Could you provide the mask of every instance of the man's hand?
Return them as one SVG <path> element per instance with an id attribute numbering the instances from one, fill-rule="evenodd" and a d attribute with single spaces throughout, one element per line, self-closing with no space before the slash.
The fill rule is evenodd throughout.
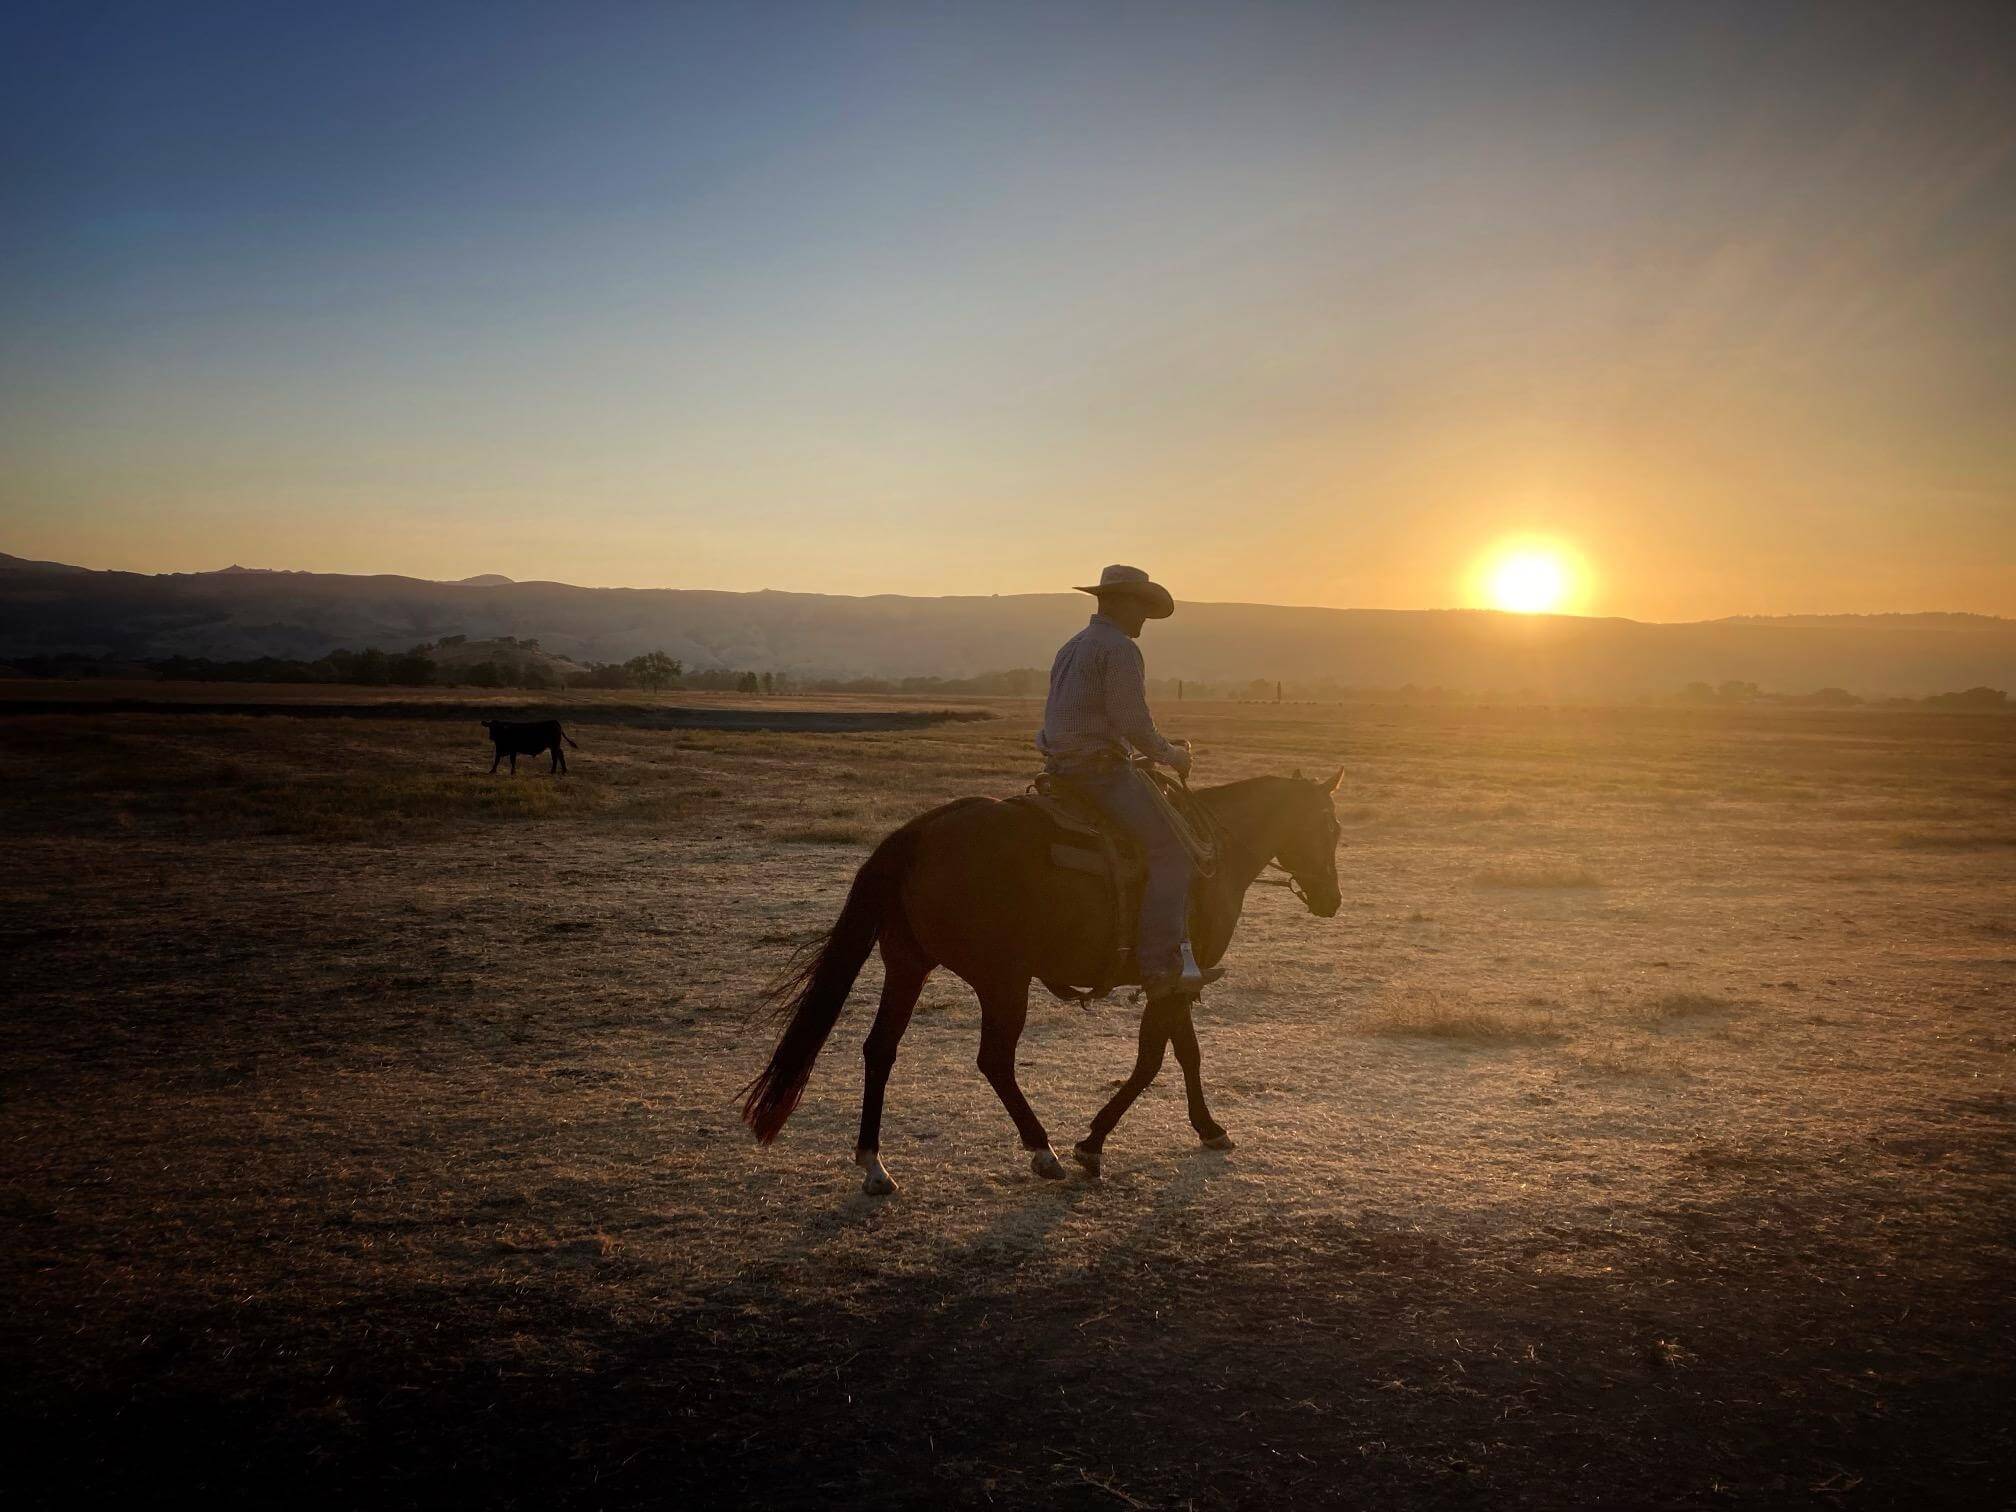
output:
<path id="1" fill-rule="evenodd" d="M 1177 757 L 1170 764 L 1179 776 L 1187 779 L 1192 767 L 1192 758 L 1190 742 L 1186 739 L 1171 743 Z"/>

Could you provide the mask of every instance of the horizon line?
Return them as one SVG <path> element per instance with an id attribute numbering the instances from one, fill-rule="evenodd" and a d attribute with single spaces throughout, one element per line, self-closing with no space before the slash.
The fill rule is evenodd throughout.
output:
<path id="1" fill-rule="evenodd" d="M 479 572 L 459 578 L 433 578 L 402 572 L 346 572 L 307 568 L 251 567 L 235 562 L 221 568 L 146 572 L 130 568 L 98 567 L 0 552 L 2 558 L 74 572 L 127 575 L 151 578 L 225 576 L 305 576 L 368 579 L 387 578 L 435 586 L 483 589 L 550 586 L 585 592 L 660 592 L 713 593 L 749 596 L 768 594 L 863 601 L 885 597 L 914 600 L 1060 598 L 1083 590 L 1070 588 L 999 593 L 844 593 L 825 590 L 766 587 L 751 589 L 682 585 L 589 584 L 542 578 L 510 578 L 501 573 Z M 1711 624 L 1742 620 L 1915 618 L 1935 615 L 2010 623 L 2011 617 L 1976 610 L 1926 609 L 1867 611 L 1802 610 L 1733 613 L 1690 620 L 1651 620 L 1620 614 L 1591 614 L 1563 610 L 1521 611 L 1481 605 L 1451 605 L 1392 608 L 1341 605 L 1279 603 L 1259 600 L 1179 598 L 1177 603 L 1195 606 L 1352 614 L 1473 614 L 1515 620 L 1565 620 L 1653 625 Z M 502 578 L 502 583 L 477 583 L 483 577 Z"/>

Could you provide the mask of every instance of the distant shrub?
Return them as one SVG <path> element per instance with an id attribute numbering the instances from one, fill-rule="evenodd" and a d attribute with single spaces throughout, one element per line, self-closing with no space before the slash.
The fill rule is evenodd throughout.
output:
<path id="1" fill-rule="evenodd" d="M 1966 690 L 1933 695 L 1921 700 L 1925 706 L 1931 708 L 1963 710 L 2001 710 L 2009 707 L 2009 693 L 1981 685 Z"/>

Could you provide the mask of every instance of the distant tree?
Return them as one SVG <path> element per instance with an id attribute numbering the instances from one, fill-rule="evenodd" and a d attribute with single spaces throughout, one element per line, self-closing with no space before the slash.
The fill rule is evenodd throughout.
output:
<path id="1" fill-rule="evenodd" d="M 375 647 L 369 647 L 357 655 L 354 662 L 352 675 L 355 682 L 368 686 L 382 686 L 390 681 L 390 659 L 385 652 Z"/>
<path id="2" fill-rule="evenodd" d="M 416 647 L 413 651 L 391 658 L 388 667 L 388 682 L 404 686 L 420 686 L 433 682 L 437 668 L 434 659 Z"/>
<path id="3" fill-rule="evenodd" d="M 1964 710 L 1998 710 L 2008 707 L 2010 697 L 2007 692 L 1983 686 L 1977 686 L 1963 691 L 1941 693 L 1922 700 L 1927 707 Z"/>
<path id="4" fill-rule="evenodd" d="M 1716 690 L 1717 698 L 1724 702 L 1748 702 L 1756 700 L 1760 695 L 1759 685 L 1753 682 L 1726 680 Z"/>
<path id="5" fill-rule="evenodd" d="M 502 669 L 494 659 L 481 662 L 469 667 L 466 674 L 469 682 L 475 687 L 492 688 L 501 686 L 504 680 Z"/>
<path id="6" fill-rule="evenodd" d="M 737 691 L 747 693 L 759 692 L 760 684 L 757 674 L 752 671 L 742 673 L 736 680 Z"/>
<path id="7" fill-rule="evenodd" d="M 443 648 L 456 647 L 465 644 L 467 639 L 466 634 L 454 634 L 456 635 L 443 636 L 439 638 L 438 645 Z"/>
<path id="8" fill-rule="evenodd" d="M 761 692 L 766 695 L 772 694 L 774 690 L 774 678 L 771 672 L 766 671 L 761 676 Z"/>
<path id="9" fill-rule="evenodd" d="M 623 664 L 623 671 L 637 683 L 655 692 L 668 685 L 677 685 L 684 672 L 682 663 L 659 649 L 633 658 Z"/>

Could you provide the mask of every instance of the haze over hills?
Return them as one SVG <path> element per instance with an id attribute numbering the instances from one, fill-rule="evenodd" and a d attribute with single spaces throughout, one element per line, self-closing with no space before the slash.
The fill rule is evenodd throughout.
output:
<path id="1" fill-rule="evenodd" d="M 770 669 L 802 677 L 968 676 L 1015 667 L 1045 667 L 1059 641 L 1083 621 L 1091 602 L 1078 593 L 933 598 L 580 587 L 483 575 L 457 582 L 248 569 L 158 576 L 93 570 L 0 555 L 0 660 L 74 653 L 136 662 L 177 655 L 229 660 L 268 656 L 314 659 L 338 648 L 394 650 L 447 636 L 536 638 L 545 649 L 578 662 L 615 661 L 660 648 L 693 668 Z M 1921 695 L 1975 686 L 2016 687 L 2016 621 L 1964 613 L 1748 618 L 1674 624 L 1468 610 L 1388 611 L 1184 602 L 1175 618 L 1152 626 L 1145 642 L 1153 675 L 1222 683 L 1265 678 L 1366 688 L 1429 687 L 1551 696 L 1624 697 L 1669 694 L 1688 682 L 1738 680 L 1789 693 L 1836 686 L 1864 696 Z"/>

